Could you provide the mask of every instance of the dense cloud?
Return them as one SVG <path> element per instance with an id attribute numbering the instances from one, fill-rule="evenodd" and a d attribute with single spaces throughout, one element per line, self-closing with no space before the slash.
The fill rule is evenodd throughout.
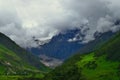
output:
<path id="1" fill-rule="evenodd" d="M 69 29 L 80 28 L 83 35 L 84 33 L 85 37 L 82 37 L 83 43 L 89 42 L 90 40 L 94 40 L 94 33 L 97 32 L 103 33 L 108 31 L 112 31 L 114 32 L 118 30 L 119 30 L 120 26 L 118 25 L 114 25 L 114 22 L 120 18 L 119 13 L 120 15 L 120 1 L 118 0 L 51 0 L 53 1 L 49 0 L 0 0 L 0 32 L 2 32 L 9 36 L 9 37 L 15 41 L 20 45 L 24 47 L 28 47 L 32 46 L 33 47 L 37 45 L 33 42 L 33 37 L 34 35 L 37 39 L 44 40 L 50 39 L 55 35 L 61 32 Z M 74 40 L 76 40 L 75 37 Z M 73 40 L 71 39 L 70 39 L 71 41 Z"/>

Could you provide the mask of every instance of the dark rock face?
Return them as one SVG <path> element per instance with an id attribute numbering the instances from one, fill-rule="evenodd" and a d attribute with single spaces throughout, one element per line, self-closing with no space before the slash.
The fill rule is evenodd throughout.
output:
<path id="1" fill-rule="evenodd" d="M 59 34 L 53 37 L 50 42 L 41 46 L 41 48 L 32 48 L 31 51 L 36 54 L 39 55 L 40 54 L 44 54 L 48 56 L 60 59 L 65 59 L 69 57 L 74 53 L 80 49 L 83 45 L 83 44 L 78 43 L 81 41 L 69 42 L 68 40 L 75 37 L 75 35 L 79 33 L 81 31 L 77 29 L 74 30 L 71 30 L 67 32 Z"/>
<path id="2" fill-rule="evenodd" d="M 59 34 L 53 37 L 50 42 L 45 44 L 41 46 L 39 47 L 41 48 L 31 48 L 31 52 L 37 55 L 44 54 L 48 56 L 63 60 L 64 60 L 68 58 L 78 52 L 82 53 L 86 53 L 92 51 L 98 47 L 111 38 L 111 37 L 115 34 L 111 32 L 107 32 L 102 34 L 96 33 L 95 36 L 96 39 L 95 40 L 88 43 L 84 44 L 81 43 L 81 40 L 73 41 L 74 42 L 69 42 L 68 40 L 73 38 L 78 34 L 83 37 L 85 36 L 81 34 L 79 29 L 74 29 L 76 30 L 68 30 L 67 32 Z M 79 39 L 79 36 L 78 37 Z"/>

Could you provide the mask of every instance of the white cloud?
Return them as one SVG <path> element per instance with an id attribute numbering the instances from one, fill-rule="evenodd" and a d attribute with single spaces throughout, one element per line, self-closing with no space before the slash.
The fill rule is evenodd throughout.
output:
<path id="1" fill-rule="evenodd" d="M 96 31 L 101 32 L 105 32 L 110 30 L 117 31 L 115 30 L 119 28 L 119 26 L 114 26 L 113 28 L 113 22 L 111 21 L 117 20 L 115 19 L 120 18 L 119 13 L 120 13 L 119 8 L 120 8 L 118 0 L 73 0 L 10 0 L 0 0 L 0 31 L 4 33 L 10 37 L 19 44 L 24 47 L 29 46 L 34 46 L 36 45 L 32 42 L 33 36 L 41 40 L 49 39 L 53 36 L 57 34 L 62 31 L 68 30 L 69 29 L 80 28 L 82 32 L 85 36 L 83 39 L 83 42 L 87 42 L 94 39 L 94 34 Z M 86 25 L 83 27 L 81 27 L 81 25 Z"/>

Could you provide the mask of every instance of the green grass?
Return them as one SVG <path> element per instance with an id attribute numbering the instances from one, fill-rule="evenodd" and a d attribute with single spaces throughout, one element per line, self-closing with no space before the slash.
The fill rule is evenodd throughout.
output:
<path id="1" fill-rule="evenodd" d="M 9 38 L 3 34 L 1 32 L 0 35 L 0 80 L 28 80 L 32 79 L 33 80 L 40 79 L 45 76 L 44 75 L 47 71 L 51 70 L 49 68 L 45 66 L 41 63 L 39 58 L 31 53 L 27 52 L 27 51 L 20 47 L 14 42 Z"/>
<path id="2" fill-rule="evenodd" d="M 12 56 L 10 57 L 17 59 L 15 60 L 20 60 L 20 59 L 15 53 L 10 50 L 6 48 L 2 45 L 0 45 L 0 53 L 1 57 L 0 55 L 1 60 L 2 58 L 6 59 L 4 57 L 7 57 L 5 56 L 3 57 L 2 55 L 7 55 Z"/>
<path id="3" fill-rule="evenodd" d="M 81 60 L 82 61 L 77 62 L 77 64 L 80 68 L 82 66 L 83 68 L 83 64 L 84 65 L 90 61 L 93 61 L 94 59 L 93 54 L 95 53 L 90 53 L 92 54 L 84 55 Z"/>
<path id="4" fill-rule="evenodd" d="M 4 66 L 0 64 L 0 74 L 3 74 L 5 71 L 5 66 Z"/>
<path id="5" fill-rule="evenodd" d="M 109 41 L 102 46 L 102 47 L 97 50 L 96 51 L 85 54 L 77 54 L 72 57 L 63 63 L 64 64 L 56 68 L 52 71 L 49 71 L 51 72 L 47 74 L 44 72 L 45 73 L 39 72 L 39 70 L 35 68 L 37 67 L 30 65 L 32 64 L 26 63 L 27 59 L 26 61 L 27 56 L 26 55 L 21 58 L 22 55 L 20 54 L 14 54 L 16 53 L 12 50 L 2 45 L 0 45 L 0 73 L 1 73 L 5 74 L 0 76 L 0 80 L 120 80 L 120 33 L 119 33 Z M 20 75 L 11 74 L 7 76 L 8 75 L 3 73 L 7 73 L 10 72 L 12 73 L 12 71 L 20 72 L 18 73 L 20 74 L 24 72 L 30 73 L 29 74 L 23 75 L 24 74 Z M 13 65 L 11 66 L 6 64 L 6 61 L 11 63 Z M 33 59 L 37 60 L 34 58 L 32 58 L 31 54 L 30 56 L 28 55 L 31 60 Z M 46 70 L 48 68 L 45 68 L 44 65 L 42 69 Z M 24 54 L 26 53 L 21 53 Z M 34 63 L 33 61 L 32 63 Z"/>
<path id="6" fill-rule="evenodd" d="M 48 78 L 44 78 L 41 80 L 120 80 L 120 33 L 119 33 L 111 39 L 101 47 L 97 50 L 86 54 L 77 54 L 69 59 L 63 63 L 64 64 L 58 67 L 54 70 L 47 74 L 48 75 L 44 76 Z"/>
<path id="7" fill-rule="evenodd" d="M 0 76 L 0 80 L 17 80 L 23 76 Z"/>
<path id="8" fill-rule="evenodd" d="M 22 48 L 9 38 L 5 35 L 1 33 L 0 34 L 0 63 L 1 63 L 7 67 L 8 69 L 8 64 L 7 66 L 6 63 L 10 63 L 12 65 L 10 66 L 9 67 L 9 68 L 13 70 L 18 70 L 16 69 L 20 70 L 25 71 L 23 70 L 28 70 L 32 71 L 32 70 L 37 72 L 38 70 L 42 72 L 42 71 L 45 72 L 46 72 L 50 69 L 41 63 L 39 58 L 31 53 L 27 52 L 26 50 Z"/>
<path id="9" fill-rule="evenodd" d="M 120 78 L 117 73 L 119 64 L 119 62 L 108 61 L 105 59 L 105 55 L 98 58 L 95 58 L 93 53 L 91 53 L 85 56 L 82 56 L 82 60 L 78 61 L 77 64 L 79 68 L 82 68 L 82 76 L 83 74 L 85 78 L 86 77 L 87 80 L 119 80 Z M 90 67 L 93 65 L 96 64 L 97 66 L 93 68 Z M 96 62 L 93 64 L 88 64 L 91 62 Z M 90 66 L 85 66 L 88 65 Z"/>
<path id="10" fill-rule="evenodd" d="M 81 55 L 79 54 L 78 56 L 78 54 L 67 61 L 61 66 L 56 68 L 56 69 L 51 72 L 45 76 L 46 78 L 41 79 L 43 80 L 120 80 L 120 71 L 119 67 L 120 63 L 119 61 L 116 61 L 106 60 L 106 56 L 108 55 L 103 55 L 99 57 L 95 57 L 95 53 L 93 51 L 92 53 Z"/>
<path id="11" fill-rule="evenodd" d="M 32 75 L 23 76 L 15 75 L 10 76 L 4 75 L 0 76 L 0 80 L 36 80 L 37 79 L 38 80 L 42 78 L 43 78 L 44 75 L 42 74 L 35 74 L 34 76 Z"/>
<path id="12" fill-rule="evenodd" d="M 11 51 L 12 51 L 4 47 L 4 46 L 0 45 L 0 62 L 1 62 L 1 68 L 3 68 L 2 65 L 4 65 L 4 67 L 6 67 L 7 68 L 2 70 L 2 73 L 4 71 L 5 72 L 6 69 L 10 70 L 9 69 L 12 69 L 14 71 L 15 68 L 19 70 L 21 69 L 21 70 L 27 70 L 28 69 L 30 70 L 31 69 L 31 71 L 33 71 L 37 69 L 34 66 L 31 66 L 28 63 L 25 63 L 20 57 L 16 55 L 17 54 Z M 8 69 L 8 68 L 10 68 Z M 9 65 L 8 64 L 9 64 Z M 9 71 L 8 72 L 9 72 Z"/>

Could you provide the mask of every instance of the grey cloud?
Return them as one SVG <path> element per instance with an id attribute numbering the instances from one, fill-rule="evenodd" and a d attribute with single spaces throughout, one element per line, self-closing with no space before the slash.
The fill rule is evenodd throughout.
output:
<path id="1" fill-rule="evenodd" d="M 33 38 L 31 37 L 35 36 L 37 39 L 42 40 L 50 39 L 55 35 L 61 32 L 69 29 L 80 28 L 83 35 L 85 35 L 86 36 L 79 39 L 74 38 L 69 40 L 75 40 L 73 41 L 80 40 L 84 40 L 81 42 L 86 43 L 90 41 L 90 40 L 94 40 L 94 34 L 96 31 L 102 33 L 106 32 L 107 31 L 112 31 L 114 32 L 120 29 L 119 25 L 115 26 L 114 24 L 115 20 L 119 19 L 120 17 L 119 15 L 120 11 L 119 12 L 120 7 L 118 2 L 120 1 L 116 0 L 56 0 L 52 1 L 48 0 L 11 0 L 13 1 L 5 0 L 0 0 L 1 1 L 0 6 L 0 31 L 6 34 L 7 35 L 16 42 L 23 47 L 36 47 L 36 45 L 33 41 Z"/>

